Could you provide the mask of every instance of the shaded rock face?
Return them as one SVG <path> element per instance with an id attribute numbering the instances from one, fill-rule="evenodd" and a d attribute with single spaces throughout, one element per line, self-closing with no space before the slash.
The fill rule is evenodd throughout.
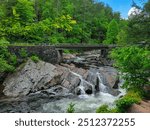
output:
<path id="1" fill-rule="evenodd" d="M 4 86 L 0 83 L 0 98 L 4 97 L 3 90 L 4 90 Z"/>
<path id="2" fill-rule="evenodd" d="M 6 96 L 14 97 L 26 95 L 30 93 L 31 92 L 36 92 L 36 91 L 49 88 L 51 86 L 55 85 L 59 83 L 59 81 L 56 81 L 61 78 L 62 73 L 56 70 L 56 67 L 49 63 L 47 63 L 40 61 L 37 63 L 32 62 L 34 61 L 29 60 L 21 69 L 21 67 L 14 73 L 8 76 L 5 80 L 3 84 L 5 87 L 3 91 Z"/>
<path id="3" fill-rule="evenodd" d="M 57 49 L 53 46 L 8 46 L 8 49 L 11 53 L 16 55 L 19 59 L 19 61 L 22 61 L 22 58 L 20 54 L 21 49 L 27 50 L 25 51 L 28 52 L 28 56 L 37 55 L 39 57 L 44 61 L 54 64 L 60 63 L 62 60 L 62 56 L 60 52 L 61 51 L 55 50 Z"/>
<path id="4" fill-rule="evenodd" d="M 7 77 L 7 73 L 3 72 L 1 73 L 0 71 L 0 82 L 3 82 L 6 77 Z"/>

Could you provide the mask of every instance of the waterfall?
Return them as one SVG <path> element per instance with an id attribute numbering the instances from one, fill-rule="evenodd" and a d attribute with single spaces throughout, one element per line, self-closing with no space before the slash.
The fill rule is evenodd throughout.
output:
<path id="1" fill-rule="evenodd" d="M 100 92 L 108 93 L 107 90 L 107 85 L 106 87 L 103 83 L 101 74 L 97 72 L 97 76 L 99 81 L 99 88 Z"/>
<path id="2" fill-rule="evenodd" d="M 82 76 L 74 72 L 70 71 L 71 73 L 79 77 L 80 81 L 80 83 L 78 87 L 80 89 L 81 93 L 81 95 L 87 95 L 85 91 L 87 85 L 91 86 L 92 90 L 92 94 L 93 94 L 95 90 L 94 85 L 84 79 L 83 78 Z"/>
<path id="3" fill-rule="evenodd" d="M 115 105 L 115 100 L 116 100 L 123 94 L 125 94 L 121 92 L 118 96 L 114 96 L 108 93 L 108 87 L 103 84 L 103 79 L 102 75 L 98 72 L 97 71 L 92 72 L 90 71 L 93 78 L 88 77 L 90 78 L 90 79 L 86 81 L 82 76 L 70 70 L 71 73 L 76 76 L 79 77 L 80 81 L 80 83 L 77 88 L 81 89 L 80 90 L 80 95 L 76 96 L 72 98 L 63 98 L 59 100 L 56 100 L 56 101 L 44 104 L 43 108 L 43 112 L 54 113 L 61 113 L 59 112 L 65 113 L 68 107 L 68 106 L 71 102 L 75 104 L 75 112 L 78 113 L 95 113 L 96 110 L 100 105 L 107 104 L 108 106 L 113 108 Z M 88 85 L 92 87 L 92 94 L 88 95 L 85 90 Z M 98 79 L 98 84 L 100 92 L 98 91 L 94 94 L 95 90 L 96 91 L 94 82 L 95 82 L 96 79 Z"/>
<path id="4" fill-rule="evenodd" d="M 92 87 L 92 94 L 94 94 L 95 90 L 95 88 L 93 84 L 89 82 L 84 79 L 83 78 L 82 76 L 74 72 L 70 71 L 71 73 L 79 77 L 80 81 L 80 83 L 78 87 L 80 90 L 80 95 L 87 95 L 85 91 L 85 90 L 88 84 L 89 85 Z M 107 86 L 103 84 L 102 75 L 98 72 L 97 71 L 96 75 L 98 79 L 98 85 L 100 92 L 107 93 L 108 93 L 107 88 Z"/>

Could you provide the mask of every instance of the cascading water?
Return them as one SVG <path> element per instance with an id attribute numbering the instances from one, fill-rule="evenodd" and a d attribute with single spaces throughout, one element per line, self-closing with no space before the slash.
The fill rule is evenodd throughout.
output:
<path id="1" fill-rule="evenodd" d="M 79 77 L 80 79 L 80 83 L 78 87 L 81 90 L 80 95 L 77 96 L 72 98 L 63 98 L 60 100 L 56 100 L 56 101 L 44 104 L 43 108 L 43 112 L 55 113 L 59 113 L 62 112 L 62 113 L 66 112 L 67 109 L 70 103 L 74 103 L 75 105 L 75 112 L 78 113 L 95 113 L 96 109 L 100 106 L 104 104 L 106 104 L 110 106 L 110 107 L 114 107 L 114 101 L 119 98 L 122 93 L 123 96 L 124 92 L 123 94 L 124 91 L 120 91 L 122 92 L 117 96 L 114 96 L 108 93 L 107 90 L 107 86 L 104 85 L 102 80 L 102 76 L 101 74 L 97 72 L 96 74 L 99 81 L 99 91 L 95 93 L 95 86 L 91 83 L 87 81 L 80 75 L 74 72 L 70 72 L 73 74 Z M 92 87 L 92 94 L 87 94 L 85 90 L 86 85 L 88 85 Z"/>
<path id="2" fill-rule="evenodd" d="M 81 92 L 80 97 L 84 97 L 88 95 L 86 93 L 85 90 L 85 86 L 87 85 L 91 86 L 92 92 L 93 95 L 94 91 L 94 85 L 90 83 L 85 80 L 84 80 L 82 76 L 76 73 L 71 71 L 71 73 L 79 77 L 80 81 L 80 83 L 78 87 L 79 88 Z"/>
<path id="3" fill-rule="evenodd" d="M 99 90 L 102 92 L 107 93 L 107 86 L 104 85 L 102 80 L 101 75 L 100 73 L 97 73 L 97 75 L 99 82 Z"/>

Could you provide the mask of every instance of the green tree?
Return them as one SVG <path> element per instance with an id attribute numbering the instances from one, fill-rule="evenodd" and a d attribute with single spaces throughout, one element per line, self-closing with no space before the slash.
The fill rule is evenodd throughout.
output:
<path id="1" fill-rule="evenodd" d="M 32 23 L 35 17 L 35 15 L 33 6 L 33 2 L 29 0 L 17 0 L 17 5 L 16 3 L 15 7 L 11 7 L 13 8 L 13 13 L 14 15 L 18 15 L 21 22 L 24 22 L 25 24 L 30 23 Z"/>
<path id="2" fill-rule="evenodd" d="M 119 30 L 118 24 L 114 18 L 109 24 L 108 27 L 106 36 L 106 40 L 103 42 L 106 44 L 115 44 L 117 41 L 117 37 Z"/>
<path id="3" fill-rule="evenodd" d="M 4 39 L 0 39 L 0 67 L 1 65 L 0 69 L 0 73 L 5 72 L 10 72 L 14 70 L 15 69 L 14 65 L 16 64 L 16 56 L 15 56 L 9 52 L 7 47 L 9 44 L 9 43 L 6 39 L 2 38 Z"/>
<path id="4" fill-rule="evenodd" d="M 117 36 L 117 43 L 120 44 L 124 45 L 127 44 L 127 36 L 128 36 L 126 31 L 124 30 L 120 30 Z"/>
<path id="5" fill-rule="evenodd" d="M 101 2 L 96 2 L 92 0 L 0 0 L 0 37 L 4 37 L 12 42 L 24 42 L 47 43 L 65 42 L 72 43 L 101 43 L 105 39 L 106 35 L 106 31 L 110 22 L 113 18 L 119 23 L 120 16 L 118 12 L 113 12 L 111 7 Z M 74 20 L 77 22 L 73 25 Z"/>
<path id="6" fill-rule="evenodd" d="M 122 72 L 122 76 L 125 80 L 124 88 L 125 86 L 128 90 L 129 89 L 135 88 L 143 90 L 143 87 L 146 85 L 150 85 L 150 83 L 148 79 L 150 75 L 149 76 L 150 72 L 150 51 L 147 49 L 145 49 L 140 47 L 134 46 L 130 46 L 132 47 L 126 47 L 113 50 L 111 54 L 112 59 L 114 59 L 115 63 L 114 65 Z"/>
<path id="7" fill-rule="evenodd" d="M 148 0 L 148 1 L 144 6 L 143 10 L 141 10 L 141 13 L 137 15 L 133 16 L 130 18 L 129 19 L 129 28 L 128 32 L 129 36 L 128 39 L 129 37 L 129 42 L 135 44 L 143 42 L 142 43 L 144 42 L 148 44 L 150 41 L 150 36 L 149 38 L 150 32 L 150 0 Z"/>

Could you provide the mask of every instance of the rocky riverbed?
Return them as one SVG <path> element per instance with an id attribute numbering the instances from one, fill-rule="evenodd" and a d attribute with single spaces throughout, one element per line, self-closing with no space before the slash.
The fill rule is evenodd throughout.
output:
<path id="1" fill-rule="evenodd" d="M 120 82 L 117 70 L 112 67 L 108 66 L 104 66 L 97 64 L 93 64 L 90 62 L 96 63 L 95 61 L 84 57 L 86 66 L 82 67 L 79 67 L 81 62 L 83 62 L 83 57 L 77 57 L 73 55 L 64 55 L 64 63 L 59 64 L 55 65 L 42 61 L 36 63 L 30 59 L 25 63 L 19 66 L 14 73 L 8 74 L 2 84 L 0 95 L 1 95 L 0 106 L 0 112 L 66 112 L 67 107 L 71 102 L 76 104 L 75 106 L 76 112 L 95 112 L 96 108 L 103 104 L 107 104 L 113 107 L 115 100 L 125 93 L 118 87 Z M 97 55 L 92 55 L 93 59 L 97 60 Z"/>

